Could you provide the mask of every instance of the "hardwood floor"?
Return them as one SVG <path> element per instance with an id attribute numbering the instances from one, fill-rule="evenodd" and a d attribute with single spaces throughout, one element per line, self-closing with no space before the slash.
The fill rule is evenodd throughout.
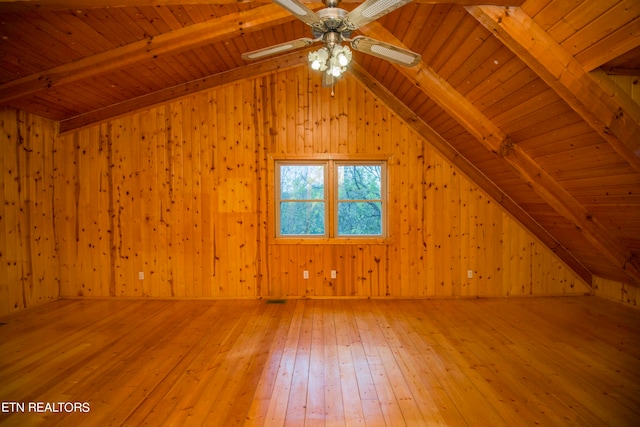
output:
<path id="1" fill-rule="evenodd" d="M 386 426 L 532 426 L 631 426 L 640 424 L 640 311 L 595 297 L 467 300 L 290 300 L 283 304 L 268 304 L 263 301 L 177 301 L 62 300 L 0 320 L 0 425 L 169 426 L 191 425 Z"/>

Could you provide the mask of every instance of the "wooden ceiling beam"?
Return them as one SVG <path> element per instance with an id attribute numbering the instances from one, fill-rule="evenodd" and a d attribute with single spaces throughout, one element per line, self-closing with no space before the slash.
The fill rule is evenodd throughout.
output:
<path id="1" fill-rule="evenodd" d="M 305 50 L 278 57 L 278 61 L 268 60 L 250 64 L 239 69 L 234 69 L 161 90 L 70 118 L 59 122 L 59 133 L 64 134 L 85 127 L 163 103 L 194 94 L 198 92 L 245 79 L 249 79 L 276 72 L 285 70 L 308 63 L 307 56 L 308 52 Z"/>
<path id="2" fill-rule="evenodd" d="M 492 181 L 478 169 L 448 142 L 419 117 L 376 79 L 367 72 L 358 64 L 354 62 L 350 67 L 350 71 L 363 85 L 366 89 L 370 91 L 383 102 L 409 126 L 427 141 L 454 166 L 476 184 L 499 204 L 511 215 L 539 239 L 588 284 L 592 284 L 592 273 L 569 252 L 519 205 L 505 193 Z"/>
<path id="3" fill-rule="evenodd" d="M 521 8 L 507 8 L 491 6 L 468 6 L 467 11 L 473 16 L 513 52 L 552 88 L 573 109 L 632 166 L 640 173 L 640 106 L 600 70 L 587 73 L 579 62 L 538 25 Z"/>
<path id="4" fill-rule="evenodd" d="M 22 97 L 35 94 L 53 87 L 74 82 L 127 67 L 142 62 L 152 60 L 160 56 L 193 48 L 259 30 L 294 19 L 290 13 L 275 4 L 269 4 L 258 8 L 227 15 L 219 18 L 165 33 L 88 57 L 0 85 L 0 105 Z"/>
<path id="5" fill-rule="evenodd" d="M 411 68 L 394 65 L 399 71 L 457 121 L 487 149 L 497 156 L 508 166 L 534 191 L 558 213 L 573 223 L 585 238 L 607 259 L 624 273 L 635 286 L 640 286 L 640 261 L 631 253 L 581 204 L 575 199 L 556 181 L 490 120 L 453 87 L 426 64 L 422 63 Z M 362 28 L 363 34 L 401 47 L 406 48 L 402 43 L 379 23 L 373 22 Z M 522 29 L 524 35 L 527 29 Z"/>

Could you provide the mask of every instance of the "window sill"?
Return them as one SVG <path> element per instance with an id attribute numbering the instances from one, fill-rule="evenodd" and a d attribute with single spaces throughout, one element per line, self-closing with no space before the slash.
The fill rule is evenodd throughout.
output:
<path id="1" fill-rule="evenodd" d="M 283 245 L 391 245 L 394 241 L 390 238 L 322 238 L 316 238 L 312 237 L 308 238 L 292 237 L 281 237 L 270 240 L 270 244 Z"/>

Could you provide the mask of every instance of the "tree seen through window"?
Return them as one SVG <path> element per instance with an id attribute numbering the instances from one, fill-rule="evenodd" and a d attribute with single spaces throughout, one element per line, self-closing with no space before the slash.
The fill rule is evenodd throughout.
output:
<path id="1" fill-rule="evenodd" d="M 325 161 L 320 163 L 306 164 L 299 162 L 282 161 L 277 163 L 277 175 L 279 180 L 277 194 L 278 235 L 282 237 L 292 236 L 303 237 L 380 237 L 384 235 L 384 176 L 385 170 L 383 162 L 341 162 Z"/>

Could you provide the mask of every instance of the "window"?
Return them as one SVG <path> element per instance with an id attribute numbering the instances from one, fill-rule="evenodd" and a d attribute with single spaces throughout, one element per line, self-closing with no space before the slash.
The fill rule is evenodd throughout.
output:
<path id="1" fill-rule="evenodd" d="M 316 165 L 280 164 L 279 168 L 280 194 L 279 213 L 280 223 L 280 235 L 299 235 L 322 236 L 326 235 L 326 207 L 327 203 L 325 187 L 326 175 L 326 165 Z"/>
<path id="2" fill-rule="evenodd" d="M 342 236 L 361 236 L 365 235 L 382 236 L 383 232 L 382 223 L 383 218 L 382 211 L 382 164 L 337 164 L 337 184 L 338 189 L 337 206 L 337 235 Z"/>
<path id="3" fill-rule="evenodd" d="M 332 238 L 380 238 L 386 236 L 386 215 L 385 211 L 386 195 L 386 161 L 351 161 L 347 160 L 305 161 L 282 160 L 275 162 L 275 201 L 276 219 L 275 224 L 277 237 Z"/>

